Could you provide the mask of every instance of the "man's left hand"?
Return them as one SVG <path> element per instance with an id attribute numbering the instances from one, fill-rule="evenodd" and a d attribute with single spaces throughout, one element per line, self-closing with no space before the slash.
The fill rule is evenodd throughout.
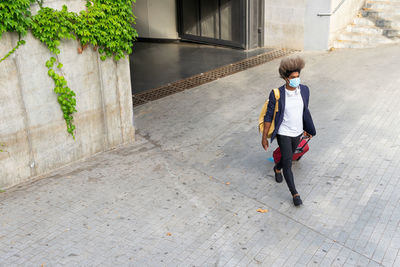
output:
<path id="1" fill-rule="evenodd" d="M 310 139 L 312 138 L 312 135 L 308 133 L 305 131 L 304 132 L 304 136 L 305 136 Z"/>

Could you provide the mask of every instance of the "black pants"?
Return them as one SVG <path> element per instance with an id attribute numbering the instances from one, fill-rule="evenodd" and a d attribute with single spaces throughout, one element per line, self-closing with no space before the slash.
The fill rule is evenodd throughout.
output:
<path id="1" fill-rule="evenodd" d="M 292 171 L 292 160 L 293 154 L 299 143 L 301 135 L 296 137 L 292 137 L 281 135 L 277 135 L 277 141 L 280 148 L 281 153 L 282 157 L 279 163 L 277 163 L 276 168 L 279 170 L 283 169 L 283 174 L 286 182 L 292 195 L 298 194 L 295 186 L 294 179 Z"/>

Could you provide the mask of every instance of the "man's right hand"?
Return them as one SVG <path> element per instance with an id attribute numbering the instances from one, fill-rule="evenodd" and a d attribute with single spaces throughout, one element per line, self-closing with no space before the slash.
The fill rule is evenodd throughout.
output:
<path id="1" fill-rule="evenodd" d="M 267 151 L 267 150 L 269 146 L 268 139 L 263 137 L 262 140 L 262 144 L 263 148 Z"/>

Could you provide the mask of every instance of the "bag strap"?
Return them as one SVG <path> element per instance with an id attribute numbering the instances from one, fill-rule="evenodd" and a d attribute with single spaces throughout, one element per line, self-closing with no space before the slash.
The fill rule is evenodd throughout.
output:
<path id="1" fill-rule="evenodd" d="M 277 100 L 281 99 L 280 98 L 280 92 L 278 88 L 274 89 L 273 89 L 276 101 Z"/>
<path id="2" fill-rule="evenodd" d="M 274 113 L 277 113 L 279 110 L 279 102 L 278 102 L 280 98 L 280 92 L 278 88 L 274 89 L 273 90 L 276 102 L 275 105 Z"/>

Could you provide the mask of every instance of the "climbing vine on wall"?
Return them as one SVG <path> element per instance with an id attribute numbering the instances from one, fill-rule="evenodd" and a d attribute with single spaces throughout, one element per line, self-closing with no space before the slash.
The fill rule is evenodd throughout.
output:
<path id="1" fill-rule="evenodd" d="M 25 44 L 26 43 L 25 40 L 20 40 L 16 43 L 18 44 L 2 58 L 0 59 L 0 63 L 6 59 L 16 51 L 20 46 Z"/>
<path id="2" fill-rule="evenodd" d="M 1 143 L 0 144 L 0 152 L 8 152 L 6 151 L 5 150 L 5 144 Z"/>
<path id="3" fill-rule="evenodd" d="M 132 52 L 132 46 L 137 34 L 136 30 L 132 27 L 135 22 L 135 17 L 132 10 L 132 5 L 136 0 L 86 0 L 86 9 L 78 13 L 68 11 L 67 6 L 63 6 L 61 10 L 57 10 L 43 6 L 43 0 L 1 0 L 0 5 L 0 40 L 4 32 L 13 32 L 18 34 L 19 40 L 15 48 L 2 58 L 0 63 L 17 50 L 19 46 L 26 43 L 22 38 L 30 31 L 39 40 L 44 43 L 52 54 L 51 58 L 45 63 L 48 70 L 49 77 L 53 79 L 55 92 L 66 122 L 68 132 L 74 137 L 75 126 L 73 122 L 73 115 L 76 111 L 76 94 L 67 84 L 65 77 L 62 73 L 62 65 L 57 56 L 61 52 L 59 47 L 62 40 L 73 39 L 81 43 L 77 53 L 82 53 L 89 45 L 99 52 L 101 60 L 112 58 L 117 61 Z M 31 3 L 37 3 L 40 8 L 36 15 L 31 15 Z"/>
<path id="4" fill-rule="evenodd" d="M 30 9 L 30 5 L 35 1 L 33 0 L 2 0 L 0 3 L 0 39 L 4 32 L 15 32 L 22 36 L 26 35 L 27 32 L 31 25 L 32 17 Z"/>

